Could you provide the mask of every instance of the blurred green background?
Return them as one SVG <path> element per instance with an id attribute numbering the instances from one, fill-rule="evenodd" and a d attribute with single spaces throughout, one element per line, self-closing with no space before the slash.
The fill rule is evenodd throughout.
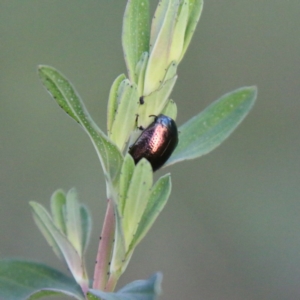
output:
<path id="1" fill-rule="evenodd" d="M 300 0 L 263 0 L 206 0 L 203 13 L 189 49 L 179 68 L 179 77 L 172 95 L 179 108 L 178 125 L 183 123 L 222 95 L 241 86 L 258 85 L 258 101 L 248 117 L 226 142 L 210 154 L 200 159 L 179 164 L 159 171 L 157 175 L 172 171 L 173 190 L 167 206 L 146 238 L 137 249 L 118 287 L 136 279 L 147 278 L 156 271 L 164 272 L 162 300 L 180 299 L 227 300 L 273 300 L 300 299 L 300 129 L 299 77 L 300 73 Z M 93 216 L 93 233 L 88 254 L 88 269 L 92 273 L 98 239 L 106 205 L 104 178 L 93 147 L 85 133 L 54 102 L 45 91 L 39 81 L 36 70 L 38 64 L 48 64 L 55 67 L 68 77 L 80 93 L 93 117 L 104 130 L 106 126 L 106 103 L 110 87 L 116 76 L 126 71 L 122 55 L 121 40 L 122 15 L 127 1 L 104 1 L 54 0 L 34 1 L 0 0 L 0 157 L 1 161 L 0 176 L 0 257 L 21 257 L 45 262 L 66 272 L 65 267 L 56 258 L 33 222 L 28 201 L 35 200 L 48 207 L 51 194 L 55 189 L 77 187 L 81 200 L 87 204 Z"/>

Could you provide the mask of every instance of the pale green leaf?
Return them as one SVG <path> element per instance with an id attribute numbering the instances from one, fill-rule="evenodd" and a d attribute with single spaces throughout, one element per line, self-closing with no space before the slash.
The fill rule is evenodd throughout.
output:
<path id="1" fill-rule="evenodd" d="M 139 101 L 139 97 L 137 91 L 137 87 L 135 83 L 131 84 L 126 78 L 121 84 L 119 88 L 118 97 L 118 105 L 114 120 L 112 125 L 110 139 L 118 146 L 121 151 L 123 151 L 131 133 L 134 128 L 136 124 L 136 117 Z"/>
<path id="2" fill-rule="evenodd" d="M 114 236 L 115 241 L 113 247 L 113 255 L 111 260 L 110 269 L 110 275 L 115 274 L 116 279 L 117 278 L 123 273 L 122 271 L 126 266 L 126 245 L 123 227 L 122 221 L 123 217 L 121 215 L 117 206 L 118 205 L 114 205 L 115 223 L 116 227 L 115 228 L 115 238 Z"/>
<path id="3" fill-rule="evenodd" d="M 164 79 L 163 78 L 163 83 L 161 84 L 166 84 L 164 83 L 170 79 L 174 78 L 176 75 L 178 64 L 174 61 L 172 61 L 167 69 Z"/>
<path id="4" fill-rule="evenodd" d="M 55 247 L 60 249 L 60 258 L 62 255 L 67 264 L 76 281 L 81 285 L 87 285 L 87 276 L 86 272 L 85 267 L 81 258 L 78 253 L 73 246 L 62 232 L 54 225 L 53 221 L 47 211 L 39 204 L 35 202 L 30 202 L 33 212 L 34 219 L 37 225 L 43 234 L 50 245 L 53 246 L 53 241 L 55 241 Z"/>
<path id="5" fill-rule="evenodd" d="M 60 189 L 56 191 L 55 191 L 51 197 L 50 204 L 51 202 L 51 211 L 54 224 L 62 231 L 62 233 L 66 234 L 66 226 L 64 217 L 64 213 L 66 200 L 66 195 L 64 191 Z"/>
<path id="6" fill-rule="evenodd" d="M 134 236 L 143 213 L 146 207 L 150 193 L 152 185 L 153 177 L 153 173 L 152 168 L 150 164 L 146 159 L 142 159 L 136 166 L 133 173 L 128 190 L 126 198 L 122 221 L 126 245 L 127 250 Z"/>
<path id="7" fill-rule="evenodd" d="M 173 154 L 167 162 L 165 166 L 173 164 L 180 161 L 196 158 L 208 153 L 222 143 L 234 130 L 241 122 L 249 112 L 255 101 L 257 95 L 257 91 L 256 87 L 245 87 L 236 90 L 225 95 L 215 102 L 213 103 L 202 112 L 188 121 L 179 128 L 179 143 Z"/>
<path id="8" fill-rule="evenodd" d="M 140 280 L 134 281 L 124 287 L 115 293 L 108 293 L 98 290 L 92 289 L 88 292 L 96 296 L 100 299 L 105 300 L 156 300 L 161 293 L 161 289 L 162 275 L 161 273 L 156 273 L 151 277 L 147 280 Z"/>
<path id="9" fill-rule="evenodd" d="M 150 40 L 150 46 L 154 46 L 153 45 L 157 39 L 160 32 L 162 28 L 161 28 L 165 18 L 165 16 L 168 10 L 170 5 L 170 1 L 167 1 L 163 0 L 165 1 L 160 1 L 157 6 L 153 17 L 151 25 Z"/>
<path id="10" fill-rule="evenodd" d="M 119 199 L 118 204 L 119 208 L 119 212 L 123 215 L 126 197 L 130 182 L 134 171 L 135 165 L 134 161 L 131 155 L 127 154 L 124 159 L 124 160 L 121 171 L 120 177 L 119 194 Z"/>
<path id="11" fill-rule="evenodd" d="M 126 9 L 124 14 L 123 23 L 122 44 L 129 78 L 133 83 L 135 79 L 135 72 L 136 66 L 143 52 L 148 52 L 149 48 L 150 27 L 149 20 L 149 0 L 129 0 L 127 3 Z"/>
<path id="12" fill-rule="evenodd" d="M 111 128 L 114 120 L 118 105 L 118 95 L 119 89 L 121 82 L 125 80 L 126 78 L 127 77 L 123 74 L 122 74 L 118 76 L 113 83 L 110 90 L 108 103 L 107 114 L 107 128 L 108 136 L 110 137 Z"/>
<path id="13" fill-rule="evenodd" d="M 158 180 L 152 188 L 150 196 L 148 200 L 147 206 L 144 212 L 140 221 L 136 232 L 133 240 L 130 246 L 130 249 L 134 249 L 138 243 L 142 240 L 147 233 L 166 204 L 168 199 L 171 192 L 171 179 L 170 174 L 166 174 Z"/>
<path id="14" fill-rule="evenodd" d="M 177 106 L 175 102 L 171 99 L 170 99 L 165 107 L 161 113 L 167 116 L 168 116 L 174 120 L 176 120 L 177 116 Z"/>
<path id="15" fill-rule="evenodd" d="M 81 204 L 80 209 L 81 222 L 82 232 L 82 237 L 81 241 L 82 245 L 82 250 L 84 254 L 86 250 L 90 239 L 90 236 L 92 228 L 92 222 L 90 214 L 88 210 L 85 206 L 86 205 Z"/>
<path id="16" fill-rule="evenodd" d="M 136 79 L 138 90 L 138 92 L 139 96 L 143 95 L 144 85 L 145 74 L 149 56 L 148 52 L 144 52 L 141 57 L 141 58 L 137 64 L 136 69 Z"/>
<path id="17" fill-rule="evenodd" d="M 172 59 L 178 62 L 183 50 L 184 40 L 185 33 L 188 20 L 189 12 L 189 1 L 187 0 L 183 0 L 179 6 L 178 15 L 176 19 L 176 23 L 174 27 L 173 38 L 171 42 L 170 49 L 170 54 L 169 54 Z"/>
<path id="18" fill-rule="evenodd" d="M 80 300 L 84 300 L 84 296 L 80 288 L 73 279 L 68 277 L 62 273 L 43 264 L 26 261 L 9 259 L 11 260 L 4 260 L 0 261 L 0 300 L 11 300 L 38 299 L 46 296 L 63 294 L 74 297 Z"/>
<path id="19" fill-rule="evenodd" d="M 151 42 L 150 53 L 149 57 L 148 64 L 145 76 L 144 95 L 146 96 L 158 89 L 162 82 L 165 76 L 167 68 L 169 67 L 172 61 L 177 61 L 179 57 L 173 57 L 170 49 L 174 37 L 173 35 L 177 17 L 180 1 L 178 0 L 169 0 L 167 7 L 163 0 L 158 6 L 159 16 L 157 20 L 155 14 L 152 30 L 156 32 L 151 35 Z M 156 39 L 152 39 L 153 36 Z"/>
<path id="20" fill-rule="evenodd" d="M 156 115 L 160 114 L 168 102 L 169 96 L 174 86 L 178 76 L 174 76 L 174 77 L 168 80 L 157 90 L 149 95 L 144 97 L 144 104 L 139 107 L 139 117 L 138 122 L 139 120 L 139 125 L 141 125 L 146 128 L 152 121 L 152 119 L 148 117 L 150 116 L 148 115 Z"/>
<path id="21" fill-rule="evenodd" d="M 65 220 L 66 224 L 67 233 L 67 237 L 80 256 L 82 256 L 82 226 L 81 219 L 80 206 L 76 189 L 74 188 L 73 188 L 68 191 L 66 198 Z"/>
<path id="22" fill-rule="evenodd" d="M 119 173 L 122 163 L 122 155 L 119 150 L 107 137 L 99 128 L 88 113 L 82 101 L 74 88 L 65 77 L 52 67 L 46 66 L 39 66 L 39 75 L 42 82 L 47 89 L 60 106 L 72 117 L 81 124 L 84 129 L 89 136 L 95 148 L 103 168 L 106 179 L 110 182 L 117 183 Z"/>
<path id="23" fill-rule="evenodd" d="M 58 228 L 54 225 L 54 222 L 49 214 L 46 209 L 45 209 L 39 204 L 35 202 L 31 201 L 29 203 L 33 210 L 33 217 L 36 224 L 46 240 L 51 247 L 54 252 L 58 257 L 59 259 L 64 260 L 64 254 L 61 250 L 60 244 L 58 242 L 53 234 L 51 230 L 52 227 L 56 228 L 56 231 L 60 232 L 62 236 L 63 235 L 65 234 Z M 48 228 L 50 227 L 45 224 L 48 223 L 52 223 L 51 228 Z"/>
<path id="24" fill-rule="evenodd" d="M 195 30 L 198 22 L 200 18 L 203 7 L 203 0 L 188 0 L 189 4 L 189 15 L 185 33 L 184 40 L 183 50 L 180 58 L 178 62 L 179 63 L 183 57 L 189 45 Z"/>

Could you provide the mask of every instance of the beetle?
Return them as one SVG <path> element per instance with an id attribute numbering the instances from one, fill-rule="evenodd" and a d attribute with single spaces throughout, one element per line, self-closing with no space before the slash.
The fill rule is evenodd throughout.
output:
<path id="1" fill-rule="evenodd" d="M 166 115 L 161 114 L 157 116 L 151 115 L 148 117 L 154 117 L 154 121 L 144 130 L 136 141 L 129 149 L 129 153 L 133 158 L 136 165 L 142 158 L 146 158 L 150 163 L 152 167 L 153 171 L 155 171 L 162 167 L 171 155 L 176 147 L 178 143 L 178 132 L 176 124 L 174 120 Z"/>

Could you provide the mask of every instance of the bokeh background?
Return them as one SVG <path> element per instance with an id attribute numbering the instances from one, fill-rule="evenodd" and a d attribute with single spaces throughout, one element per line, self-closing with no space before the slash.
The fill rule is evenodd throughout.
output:
<path id="1" fill-rule="evenodd" d="M 226 142 L 210 154 L 199 159 L 179 164 L 157 172 L 158 176 L 170 171 L 172 175 L 173 190 L 167 206 L 146 238 L 137 249 L 127 270 L 120 282 L 119 287 L 133 280 L 147 278 L 158 270 L 164 274 L 162 299 L 245 300 L 300 300 L 300 110 L 299 88 L 300 66 L 300 0 L 206 0 L 203 13 L 189 49 L 179 68 L 179 78 L 172 95 L 179 108 L 178 125 L 183 123 L 222 95 L 239 87 L 254 84 L 258 86 L 258 100 L 250 114 Z M 33 222 L 28 201 L 35 200 L 48 207 L 51 194 L 55 189 L 77 187 L 81 200 L 87 204 L 93 216 L 93 233 L 88 254 L 88 273 L 92 274 L 98 239 L 106 205 L 104 178 L 92 145 L 82 129 L 62 111 L 44 90 L 37 77 L 37 64 L 49 64 L 64 73 L 76 87 L 100 128 L 106 128 L 106 104 L 110 87 L 116 76 L 126 71 L 122 55 L 121 40 L 122 15 L 127 1 L 114 1 L 46 0 L 42 1 L 0 0 L 0 202 L 0 257 L 21 257 L 41 261 L 67 272 L 64 266 L 56 258 Z M 152 1 L 153 10 L 157 1 Z"/>

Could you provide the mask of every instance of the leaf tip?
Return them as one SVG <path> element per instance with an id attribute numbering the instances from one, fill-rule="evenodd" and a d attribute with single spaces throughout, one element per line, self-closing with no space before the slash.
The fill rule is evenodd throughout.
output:
<path id="1" fill-rule="evenodd" d="M 40 64 L 40 65 L 37 66 L 37 71 L 40 72 L 47 67 L 48 67 L 48 66 Z"/>
<path id="2" fill-rule="evenodd" d="M 252 103 L 252 107 L 255 102 L 257 97 L 258 91 L 258 89 L 256 85 L 254 85 L 252 86 L 247 87 L 244 89 L 247 89 L 249 93 L 248 96 L 249 97 L 248 100 Z"/>
<path id="3" fill-rule="evenodd" d="M 255 99 L 257 97 L 258 91 L 258 87 L 255 85 L 251 86 L 250 89 L 251 87 L 254 93 Z"/>
<path id="4" fill-rule="evenodd" d="M 256 85 L 251 85 L 253 86 L 247 86 L 243 89 L 249 90 L 249 92 L 253 92 L 256 96 L 258 89 Z"/>
<path id="5" fill-rule="evenodd" d="M 34 209 L 35 205 L 36 207 L 37 202 L 33 201 L 29 201 L 29 205 L 32 206 L 30 207 Z"/>

